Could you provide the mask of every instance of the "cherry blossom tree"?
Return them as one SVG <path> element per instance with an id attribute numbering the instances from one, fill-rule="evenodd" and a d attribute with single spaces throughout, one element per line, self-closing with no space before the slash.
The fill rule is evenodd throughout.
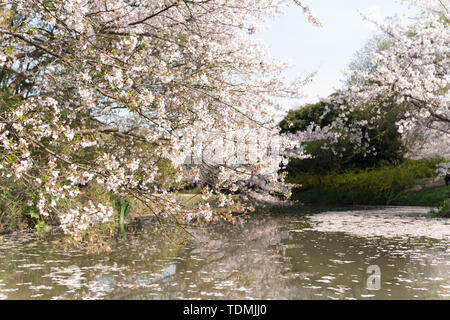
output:
<path id="1" fill-rule="evenodd" d="M 289 83 L 280 76 L 287 64 L 270 58 L 263 44 L 251 36 L 266 17 L 282 13 L 291 2 L 280 0 L 101 0 L 2 0 L 0 6 L 0 85 L 2 97 L 0 113 L 0 179 L 12 178 L 21 180 L 34 190 L 28 204 L 37 208 L 40 216 L 56 215 L 66 233 L 76 234 L 94 224 L 110 220 L 113 213 L 111 207 L 90 202 L 83 206 L 61 212 L 60 200 L 80 195 L 79 186 L 93 181 L 113 192 L 140 200 L 156 215 L 175 215 L 183 219 L 212 220 L 214 215 L 207 204 L 194 211 L 189 211 L 178 203 L 168 187 L 153 183 L 163 174 L 159 169 L 161 161 L 170 161 L 175 171 L 174 182 L 187 178 L 207 183 L 203 191 L 205 198 L 217 193 L 222 206 L 233 203 L 233 198 L 220 192 L 225 188 L 253 199 L 266 200 L 274 193 L 288 193 L 277 171 L 285 159 L 282 150 L 289 141 L 278 135 L 272 113 L 279 108 L 277 97 L 296 97 L 301 96 L 304 78 Z M 309 8 L 295 0 L 313 24 L 320 25 Z M 210 149 L 210 157 L 204 157 L 205 145 Z M 187 159 L 193 159 L 187 169 L 184 165 Z"/>
<path id="2" fill-rule="evenodd" d="M 369 143 L 363 133 L 381 119 L 388 117 L 394 119 L 411 155 L 444 155 L 449 153 L 450 137 L 449 78 L 448 72 L 450 65 L 448 45 L 450 38 L 448 8 L 448 1 L 402 1 L 406 4 L 419 6 L 423 9 L 420 14 L 412 18 L 406 26 L 399 17 L 391 17 L 383 24 L 378 25 L 385 40 L 385 47 L 381 49 L 377 48 L 368 52 L 365 59 L 370 68 L 352 70 L 348 72 L 349 84 L 332 97 L 324 100 L 341 110 L 340 116 L 332 126 L 342 129 L 347 117 L 357 110 L 370 114 L 370 120 L 355 124 L 350 132 L 341 132 L 340 135 L 351 135 L 353 141 L 358 142 L 361 148 L 365 148 L 368 156 L 379 151 L 374 147 L 367 149 Z"/>

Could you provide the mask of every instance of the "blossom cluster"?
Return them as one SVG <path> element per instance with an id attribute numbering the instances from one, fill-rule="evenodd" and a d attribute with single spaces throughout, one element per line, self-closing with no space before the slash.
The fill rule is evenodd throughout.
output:
<path id="1" fill-rule="evenodd" d="M 450 66 L 449 49 L 450 33 L 448 12 L 442 1 L 426 0 L 428 1 L 402 1 L 406 4 L 420 6 L 423 10 L 415 16 L 410 18 L 406 25 L 399 16 L 388 18 L 385 23 L 378 26 L 383 35 L 383 45 L 373 49 L 363 57 L 369 67 L 352 70 L 347 72 L 349 80 L 348 86 L 338 91 L 336 95 L 324 100 L 340 110 L 339 116 L 333 126 L 343 128 L 348 116 L 357 109 L 372 114 L 368 123 L 355 123 L 350 140 L 359 144 L 362 149 L 368 145 L 361 129 L 374 127 L 378 120 L 389 117 L 394 119 L 401 135 L 412 156 L 445 156 L 450 154 L 450 98 L 449 85 L 450 77 L 448 73 Z M 367 155 L 378 151 L 367 149 Z M 349 134 L 342 131 L 342 135 Z"/>
<path id="2" fill-rule="evenodd" d="M 142 201 L 156 214 L 188 212 L 173 201 L 171 183 L 192 177 L 191 172 L 197 170 L 197 184 L 211 188 L 209 194 L 221 195 L 223 189 L 239 190 L 241 194 L 260 199 L 270 198 L 272 192 L 287 192 L 277 171 L 287 161 L 282 151 L 286 139 L 280 137 L 274 119 L 274 110 L 280 110 L 279 97 L 295 98 L 303 95 L 303 78 L 290 83 L 280 76 L 287 64 L 271 58 L 262 43 L 249 35 L 266 17 L 281 13 L 292 1 L 284 0 L 217 0 L 211 1 L 145 0 L 128 1 L 124 0 L 57 0 L 53 1 L 15 0 L 0 7 L 3 14 L 0 23 L 0 80 L 5 107 L 0 110 L 0 175 L 24 180 L 40 196 L 29 200 L 38 208 L 41 215 L 55 214 L 66 232 L 75 233 L 110 216 L 110 209 L 93 204 L 66 212 L 59 211 L 60 199 L 79 196 L 81 187 L 95 182 L 115 193 L 133 197 Z M 185 159 L 202 151 L 207 143 L 223 160 L 210 162 L 207 156 L 184 171 Z M 233 143 L 224 143 L 237 136 L 249 146 L 245 161 L 236 161 L 237 150 Z M 173 177 L 167 177 L 162 167 L 167 160 L 176 171 Z M 297 1 L 313 24 L 319 24 L 309 8 Z M 201 143 L 193 143 L 201 130 L 208 131 Z M 267 158 L 263 151 L 276 147 L 279 152 Z M 209 208 L 199 208 L 199 212 L 209 219 Z M 211 135 L 220 135 L 222 139 L 209 140 Z M 222 202 L 232 201 L 227 197 L 221 197 Z"/>
<path id="3" fill-rule="evenodd" d="M 63 230 L 66 234 L 77 235 L 81 232 L 85 231 L 90 227 L 99 223 L 105 223 L 111 221 L 113 214 L 113 209 L 100 203 L 96 205 L 90 201 L 87 206 L 81 208 L 71 209 L 65 214 L 60 217 L 60 225 Z"/>

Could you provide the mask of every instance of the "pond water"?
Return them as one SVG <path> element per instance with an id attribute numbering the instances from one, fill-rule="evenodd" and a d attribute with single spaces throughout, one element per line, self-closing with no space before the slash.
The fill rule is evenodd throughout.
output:
<path id="1" fill-rule="evenodd" d="M 126 239 L 117 240 L 109 253 L 87 254 L 81 250 L 57 248 L 49 242 L 37 241 L 32 234 L 24 233 L 0 237 L 0 299 L 450 299 L 450 220 L 431 219 L 424 216 L 430 208 L 386 207 L 354 210 L 324 211 L 313 215 L 297 214 L 274 214 L 256 215 L 240 225 L 223 225 L 210 227 L 206 230 L 190 230 L 195 237 L 183 242 L 181 237 L 173 236 L 168 240 L 155 233 L 151 225 L 144 225 L 140 230 L 128 234 Z"/>

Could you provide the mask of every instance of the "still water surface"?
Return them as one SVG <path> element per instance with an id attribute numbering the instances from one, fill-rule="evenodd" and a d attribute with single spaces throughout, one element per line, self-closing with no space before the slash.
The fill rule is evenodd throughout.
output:
<path id="1" fill-rule="evenodd" d="M 87 254 L 80 250 L 57 248 L 47 242 L 39 242 L 30 234 L 0 237 L 0 299 L 450 299 L 450 220 L 424 218 L 427 208 L 387 207 L 356 210 L 327 211 L 312 215 L 296 214 L 275 214 L 255 216 L 242 225 L 224 225 L 211 227 L 206 232 L 191 230 L 195 237 L 184 243 L 175 237 L 170 241 L 154 234 L 150 224 L 116 242 L 109 253 Z M 368 266 L 377 265 L 381 272 L 379 290 L 367 285 Z"/>

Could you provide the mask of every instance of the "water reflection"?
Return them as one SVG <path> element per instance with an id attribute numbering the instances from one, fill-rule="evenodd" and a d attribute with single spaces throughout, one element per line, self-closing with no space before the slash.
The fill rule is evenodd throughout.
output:
<path id="1" fill-rule="evenodd" d="M 164 239 L 149 226 L 116 243 L 112 251 L 106 254 L 85 254 L 79 250 L 67 250 L 57 249 L 49 243 L 38 242 L 29 234 L 0 238 L 0 299 L 7 299 L 367 299 L 450 299 L 450 252 L 448 239 L 444 237 L 437 239 L 422 236 L 408 237 L 404 231 L 402 236 L 382 237 L 373 232 L 367 232 L 367 226 L 372 224 L 371 231 L 378 228 L 372 223 L 389 223 L 389 220 L 368 221 L 381 213 L 374 209 L 371 216 L 369 211 L 358 212 L 324 213 L 312 216 L 292 215 L 278 215 L 256 216 L 241 226 L 222 225 L 213 227 L 205 232 L 198 230 L 190 230 L 196 237 L 184 244 L 180 235 L 173 235 L 171 241 Z M 379 265 L 381 273 L 381 290 L 367 290 L 367 268 L 372 265 Z M 430 221 L 403 216 L 392 223 L 416 223 L 415 230 Z M 366 224 L 361 224 L 361 214 L 366 215 Z M 446 222 L 440 222 L 446 236 Z M 391 225 L 393 229 L 403 229 Z M 393 212 L 390 208 L 386 213 Z"/>

